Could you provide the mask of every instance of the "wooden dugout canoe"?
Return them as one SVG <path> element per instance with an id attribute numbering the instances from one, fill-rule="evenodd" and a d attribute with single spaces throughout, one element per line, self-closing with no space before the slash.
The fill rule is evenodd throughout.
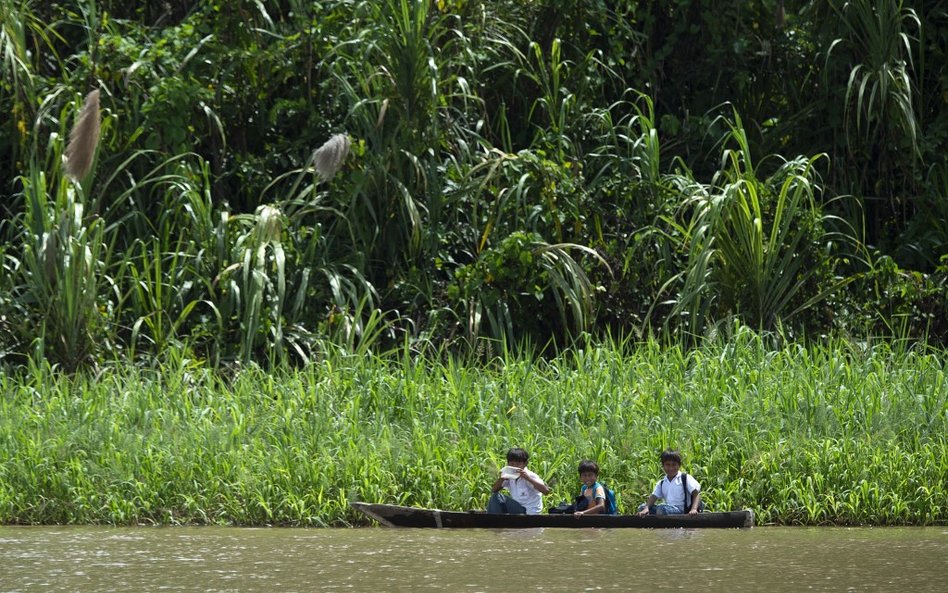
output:
<path id="1" fill-rule="evenodd" d="M 393 527 L 437 528 L 511 528 L 515 529 L 549 527 L 554 528 L 583 528 L 587 527 L 610 528 L 749 528 L 754 526 L 754 512 L 749 509 L 726 512 L 705 512 L 694 515 L 675 515 L 638 517 L 634 515 L 590 515 L 577 518 L 571 515 L 548 514 L 528 515 L 489 514 L 482 511 L 448 511 L 418 508 L 395 505 L 352 502 L 351 506 L 384 526 Z"/>

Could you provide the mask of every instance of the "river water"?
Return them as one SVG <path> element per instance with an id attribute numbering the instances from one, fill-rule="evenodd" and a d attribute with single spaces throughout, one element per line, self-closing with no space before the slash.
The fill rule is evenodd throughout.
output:
<path id="1" fill-rule="evenodd" d="M 350 591 L 376 593 L 392 591 L 484 592 L 680 591 L 777 593 L 809 591 L 844 592 L 942 592 L 948 590 L 948 528 L 757 528 L 746 530 L 533 529 L 529 530 L 436 530 L 375 528 L 319 529 L 37 527 L 0 526 L 0 592 L 118 592 L 181 591 L 286 593 L 320 591 Z"/>

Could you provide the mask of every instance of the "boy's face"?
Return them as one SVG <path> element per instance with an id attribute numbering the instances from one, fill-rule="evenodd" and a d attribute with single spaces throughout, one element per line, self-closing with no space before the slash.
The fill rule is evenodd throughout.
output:
<path id="1" fill-rule="evenodd" d="M 676 461 L 672 460 L 665 460 L 662 465 L 667 477 L 670 479 L 674 477 L 678 473 L 680 468 L 680 464 Z"/>
<path id="2" fill-rule="evenodd" d="M 582 482 L 588 486 L 592 486 L 596 481 L 598 476 L 595 472 L 589 471 L 585 471 L 580 473 L 580 478 Z"/>
<path id="3" fill-rule="evenodd" d="M 507 464 L 510 466 L 522 469 L 526 467 L 527 463 L 526 461 L 517 461 L 507 460 Z"/>

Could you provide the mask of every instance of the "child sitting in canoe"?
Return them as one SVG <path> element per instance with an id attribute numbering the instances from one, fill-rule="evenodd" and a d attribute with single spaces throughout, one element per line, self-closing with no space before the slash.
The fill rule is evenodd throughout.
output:
<path id="1" fill-rule="evenodd" d="M 700 485 L 692 476 L 682 473 L 680 469 L 682 459 L 680 453 L 675 450 L 664 450 L 660 457 L 665 475 L 657 484 L 645 503 L 639 505 L 637 512 L 638 516 L 655 515 L 682 514 L 697 514 L 703 505 L 701 502 Z M 659 500 L 663 500 L 664 504 L 655 504 Z"/>
<path id="2" fill-rule="evenodd" d="M 582 483 L 580 495 L 576 498 L 574 516 L 579 517 L 592 514 L 615 514 L 614 499 L 609 496 L 609 491 L 598 481 L 599 467 L 595 461 L 585 460 L 579 464 L 578 471 Z"/>
<path id="3" fill-rule="evenodd" d="M 527 514 L 531 515 L 540 514 L 542 510 L 542 495 L 549 493 L 550 489 L 543 480 L 535 473 L 526 468 L 529 456 L 525 449 L 514 447 L 507 452 L 507 466 L 492 486 L 492 494 L 489 500 L 487 508 L 487 513 L 508 514 Z M 509 497 L 501 493 L 502 488 L 509 492 Z"/>

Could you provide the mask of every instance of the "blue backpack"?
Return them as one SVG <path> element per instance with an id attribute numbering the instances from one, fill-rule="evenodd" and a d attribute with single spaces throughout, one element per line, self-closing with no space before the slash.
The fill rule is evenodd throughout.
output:
<path id="1" fill-rule="evenodd" d="M 615 492 L 611 489 L 602 484 L 603 488 L 606 495 L 606 507 L 605 514 L 613 515 L 617 514 L 617 501 Z"/>
<path id="2" fill-rule="evenodd" d="M 615 492 L 600 482 L 596 482 L 603 488 L 606 496 L 605 503 L 605 509 L 603 514 L 613 515 L 617 514 L 617 501 Z M 584 504 L 585 502 L 585 498 L 582 493 L 581 495 L 577 497 L 577 503 L 576 507 L 578 511 L 583 509 L 579 508 L 580 498 Z M 583 488 L 583 492 L 585 492 L 585 485 Z"/>

